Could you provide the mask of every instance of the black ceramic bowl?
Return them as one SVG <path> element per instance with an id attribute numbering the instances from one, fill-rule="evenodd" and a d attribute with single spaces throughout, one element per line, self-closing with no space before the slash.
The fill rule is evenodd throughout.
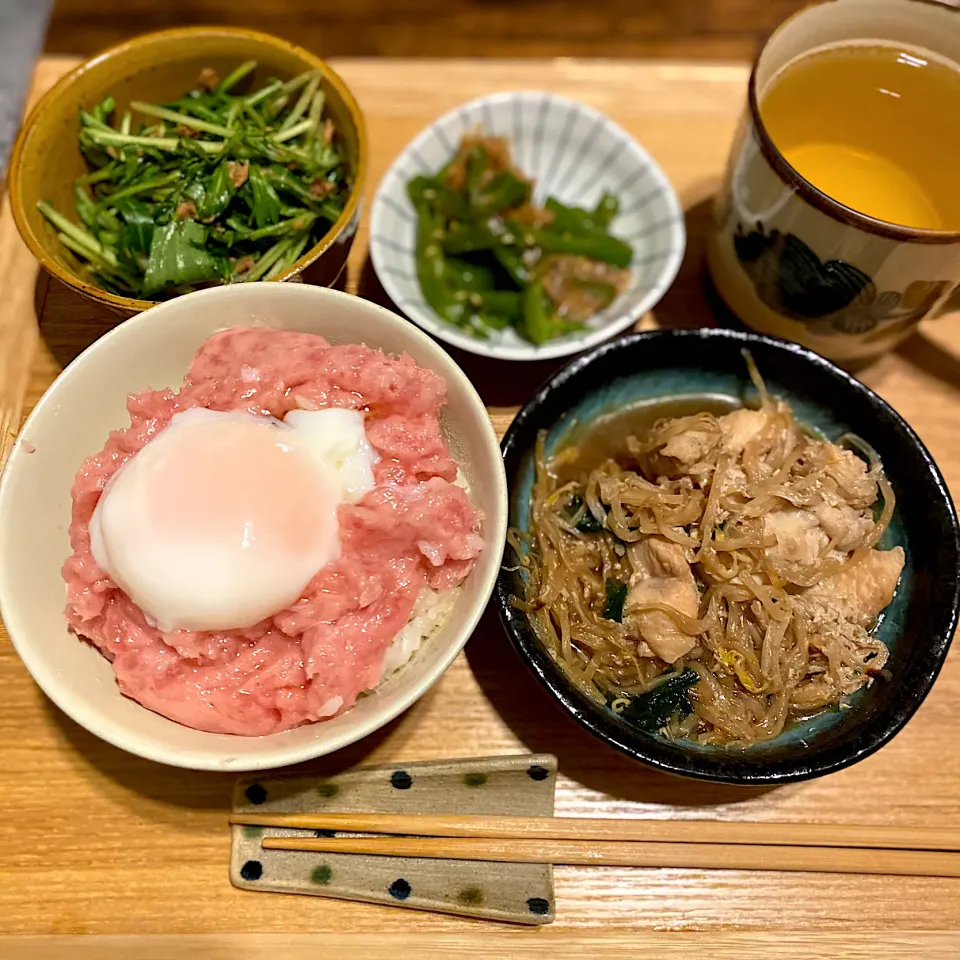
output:
<path id="1" fill-rule="evenodd" d="M 793 725 L 774 740 L 744 750 L 700 745 L 643 732 L 578 692 L 538 642 L 525 615 L 510 604 L 510 597 L 521 593 L 520 575 L 512 567 L 509 548 L 496 587 L 502 621 L 519 655 L 576 720 L 594 734 L 638 760 L 668 772 L 706 780 L 745 784 L 798 781 L 836 771 L 874 753 L 903 727 L 929 692 L 946 656 L 956 624 L 960 594 L 960 531 L 954 506 L 937 467 L 916 434 L 892 408 L 860 382 L 813 352 L 793 343 L 749 333 L 719 329 L 643 332 L 605 344 L 572 362 L 545 383 L 514 420 L 502 443 L 510 494 L 510 524 L 523 530 L 528 523 L 535 439 L 539 430 L 548 430 L 548 445 L 560 439 L 574 419 L 586 423 L 603 413 L 641 401 L 685 394 L 722 394 L 738 398 L 751 392 L 742 351 L 749 348 L 771 392 L 789 401 L 800 421 L 832 438 L 851 431 L 877 449 L 897 496 L 897 510 L 880 546 L 903 545 L 907 562 L 893 602 L 884 615 L 877 633 L 892 651 L 887 665 L 893 679 L 872 684 L 850 697 L 850 710 L 823 713 L 811 721 Z"/>

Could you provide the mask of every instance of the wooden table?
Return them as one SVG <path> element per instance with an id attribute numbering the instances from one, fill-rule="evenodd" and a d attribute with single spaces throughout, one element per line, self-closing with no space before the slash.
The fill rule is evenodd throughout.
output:
<path id="1" fill-rule="evenodd" d="M 91 54 L 140 32 L 189 24 L 250 26 L 282 36 L 325 56 L 543 57 L 548 56 L 681 57 L 691 59 L 751 59 L 762 39 L 791 14 L 807 4 L 802 0 L 565 0 L 355 0 L 204 0 L 55 0 L 47 38 L 48 53 Z"/>
<path id="2" fill-rule="evenodd" d="M 556 869 L 557 922 L 535 931 L 325 899 L 241 893 L 227 881 L 228 837 L 224 824 L 232 777 L 162 768 L 102 743 L 64 717 L 39 693 L 0 630 L 0 957 L 61 958 L 301 958 L 556 957 L 747 958 L 956 958 L 960 953 L 960 880 L 692 870 Z M 311 768 L 327 771 L 354 764 L 544 750 L 560 757 L 557 809 L 560 814 L 864 823 L 883 828 L 960 823 L 960 752 L 952 747 L 960 685 L 960 653 L 952 654 L 934 690 L 910 726 L 881 752 L 853 768 L 820 780 L 773 789 L 740 789 L 669 778 L 637 765 L 592 739 L 557 708 L 514 657 L 495 618 L 488 615 L 462 655 L 430 694 L 383 731 Z M 648 323 L 696 325 L 712 322 L 700 281 L 707 200 L 716 187 L 745 89 L 746 67 L 676 63 L 344 61 L 336 63 L 367 113 L 373 147 L 369 195 L 395 154 L 427 121 L 461 101 L 497 89 L 542 88 L 577 97 L 614 116 L 646 144 L 677 187 L 687 212 L 690 245 L 679 278 Z M 0 408 L 12 425 L 34 404 L 66 357 L 64 329 L 88 337 L 97 325 L 88 306 L 36 278 L 36 267 L 21 245 L 4 210 L 0 226 Z M 863 376 L 915 426 L 936 457 L 953 491 L 960 491 L 960 456 L 955 439 L 960 417 L 960 323 L 941 319 Z M 500 429 L 544 371 L 514 365 L 506 372 L 458 356 L 474 376 Z M 363 227 L 351 260 L 350 288 L 378 300 L 384 297 L 366 260 Z M 33 94 L 45 88 L 73 62 L 56 58 L 40 63 Z M 45 339 L 37 337 L 34 300 L 43 307 Z"/>

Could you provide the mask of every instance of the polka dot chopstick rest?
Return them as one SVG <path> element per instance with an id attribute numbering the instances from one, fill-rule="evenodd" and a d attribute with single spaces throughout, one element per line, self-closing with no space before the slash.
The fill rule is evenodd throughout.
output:
<path id="1" fill-rule="evenodd" d="M 262 849 L 263 837 L 331 835 L 328 831 L 234 825 L 232 829 L 231 883 L 242 889 L 325 896 L 527 924 L 545 924 L 555 919 L 551 865 L 319 853 Z M 356 768 L 329 778 L 295 777 L 238 781 L 234 799 L 233 813 L 349 813 L 490 815 L 553 817 L 557 761 L 551 754 L 463 759 Z"/>

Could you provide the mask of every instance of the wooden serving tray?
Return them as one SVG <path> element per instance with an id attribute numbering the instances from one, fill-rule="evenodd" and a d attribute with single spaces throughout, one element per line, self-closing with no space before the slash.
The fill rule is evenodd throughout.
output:
<path id="1" fill-rule="evenodd" d="M 0 957 L 45 958 L 316 957 L 357 958 L 556 956 L 681 958 L 943 958 L 960 956 L 960 880 L 721 871 L 557 868 L 556 923 L 544 929 L 516 930 L 485 922 L 320 898 L 254 895 L 232 888 L 227 877 L 232 776 L 169 769 L 122 753 L 79 728 L 50 704 L 31 681 L 0 627 Z M 960 752 L 955 746 L 960 685 L 960 651 L 952 653 L 932 694 L 904 732 L 878 754 L 848 770 L 813 782 L 772 789 L 740 789 L 669 778 L 640 766 L 594 740 L 556 707 L 513 654 L 494 615 L 488 614 L 462 656 L 425 698 L 390 726 L 355 746 L 300 769 L 329 776 L 351 765 L 544 751 L 558 755 L 557 814 L 861 823 L 890 831 L 906 825 L 960 824 Z M 560 60 L 551 62 L 345 60 L 336 63 L 367 114 L 372 150 L 368 198 L 397 152 L 431 119 L 469 98 L 500 89 L 545 89 L 581 99 L 615 118 L 643 142 L 675 183 L 687 213 L 689 246 L 680 276 L 647 324 L 690 326 L 713 323 L 700 281 L 705 228 L 744 94 L 746 66 Z M 90 306 L 39 275 L 4 206 L 0 219 L 0 430 L 4 449 L 20 422 L 70 356 L 106 326 Z M 862 376 L 906 417 L 928 445 L 956 495 L 960 490 L 960 321 L 944 317 Z M 499 431 L 551 367 L 493 364 L 458 354 L 488 403 Z M 351 257 L 349 290 L 386 302 L 366 256 L 365 222 Z M 46 59 L 36 69 L 34 98 L 75 63 L 70 59 Z"/>

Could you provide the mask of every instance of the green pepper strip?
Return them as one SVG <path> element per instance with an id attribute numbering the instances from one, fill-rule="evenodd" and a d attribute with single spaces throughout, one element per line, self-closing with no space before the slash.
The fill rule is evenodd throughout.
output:
<path id="1" fill-rule="evenodd" d="M 483 266 L 476 265 L 454 257 L 447 257 L 445 263 L 445 270 L 446 278 L 451 288 L 469 291 L 493 291 L 495 286 L 494 277 L 492 271 Z"/>
<path id="2" fill-rule="evenodd" d="M 547 252 L 573 254 L 608 263 L 616 267 L 625 268 L 630 265 L 633 254 L 632 248 L 621 240 L 603 233 L 591 232 L 576 234 L 568 231 L 556 232 L 548 229 L 540 230 L 533 230 L 528 231 L 535 243 Z"/>
<path id="3" fill-rule="evenodd" d="M 527 286 L 523 293 L 523 316 L 524 330 L 528 338 L 535 344 L 541 344 L 551 339 L 550 319 L 548 311 L 548 300 L 544 292 L 543 279 L 539 278 Z"/>
<path id="4" fill-rule="evenodd" d="M 593 218 L 598 227 L 606 229 L 619 212 L 619 199 L 614 195 L 609 193 L 605 193 L 598 202 L 593 212 Z"/>
<path id="5" fill-rule="evenodd" d="M 507 272 L 515 283 L 522 288 L 526 286 L 530 279 L 531 275 L 530 269 L 524 263 L 520 250 L 513 246 L 497 246 L 493 251 L 494 257 Z"/>
<path id="6" fill-rule="evenodd" d="M 483 312 L 493 318 L 501 318 L 505 321 L 504 326 L 523 319 L 524 311 L 523 294 L 519 292 L 499 290 L 483 290 L 475 294 L 483 308 Z M 496 325 L 494 321 L 490 325 Z"/>
<path id="7" fill-rule="evenodd" d="M 448 254 L 460 254 L 495 249 L 498 245 L 498 240 L 486 227 L 476 223 L 461 223 L 458 228 L 452 228 L 447 231 L 443 241 L 443 251 Z"/>
<path id="8" fill-rule="evenodd" d="M 553 198 L 548 198 L 545 203 L 545 209 L 553 215 L 553 219 L 549 226 L 553 231 L 591 231 L 596 229 L 597 225 L 592 213 L 582 208 L 566 205 Z"/>
<path id="9" fill-rule="evenodd" d="M 461 300 L 450 292 L 444 281 L 445 263 L 439 235 L 443 233 L 442 229 L 427 205 L 423 204 L 418 209 L 418 228 L 416 258 L 417 275 L 424 298 L 430 307 L 444 320 L 460 327 L 467 325 L 467 309 L 464 296 Z"/>
<path id="10" fill-rule="evenodd" d="M 471 209 L 474 215 L 486 216 L 523 205 L 530 197 L 530 183 L 504 170 L 497 173 L 482 187 L 471 194 Z"/>

